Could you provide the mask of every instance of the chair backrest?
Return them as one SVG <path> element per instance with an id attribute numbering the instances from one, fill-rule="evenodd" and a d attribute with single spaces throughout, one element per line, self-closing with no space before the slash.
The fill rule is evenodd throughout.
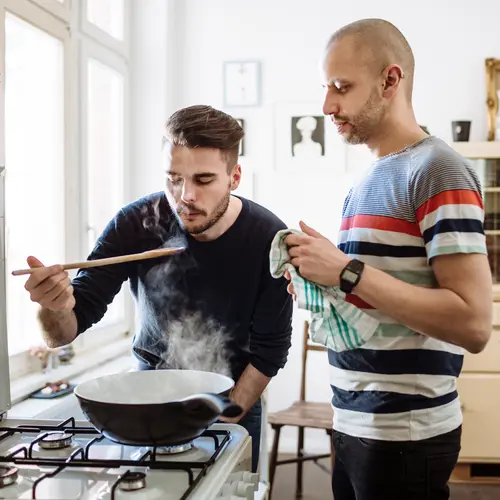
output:
<path id="1" fill-rule="evenodd" d="M 306 401 L 306 388 L 307 358 L 309 351 L 327 351 L 327 347 L 320 345 L 311 343 L 309 337 L 309 321 L 306 320 L 304 324 L 303 337 L 302 363 L 301 370 L 300 398 L 300 401 Z"/>

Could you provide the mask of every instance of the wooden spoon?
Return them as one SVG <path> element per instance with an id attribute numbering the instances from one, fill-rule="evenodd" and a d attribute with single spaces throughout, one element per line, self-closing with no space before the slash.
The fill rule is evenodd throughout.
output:
<path id="1" fill-rule="evenodd" d="M 63 269 L 66 270 L 86 268 L 102 266 L 140 260 L 156 258 L 171 255 L 177 254 L 185 250 L 185 247 L 179 247 L 175 248 L 165 248 L 152 250 L 139 253 L 94 260 L 90 260 L 65 264 L 62 265 Z M 32 274 L 34 270 L 41 268 L 37 268 L 31 268 L 12 271 L 12 275 L 16 276 Z"/>

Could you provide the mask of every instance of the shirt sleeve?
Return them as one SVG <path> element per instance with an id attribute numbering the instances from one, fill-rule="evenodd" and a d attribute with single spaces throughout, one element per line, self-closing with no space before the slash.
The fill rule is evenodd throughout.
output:
<path id="1" fill-rule="evenodd" d="M 250 362 L 255 368 L 266 376 L 273 377 L 285 366 L 291 344 L 292 326 L 293 302 L 287 290 L 288 281 L 284 278 L 275 279 L 271 276 L 269 264 L 269 253 L 263 268 L 259 296 L 254 311 L 250 336 Z"/>
<path id="2" fill-rule="evenodd" d="M 480 182 L 475 172 L 468 162 L 457 155 L 457 157 L 445 158 L 436 158 L 428 161 L 414 170 L 410 190 L 410 195 L 413 199 L 416 220 L 424 240 L 428 261 L 437 256 L 442 255 L 461 253 L 487 253 L 484 229 L 484 207 Z"/>
<path id="3" fill-rule="evenodd" d="M 124 263 L 106 266 L 80 269 L 72 282 L 76 304 L 74 310 L 78 325 L 77 334 L 81 334 L 103 318 L 109 305 L 120 290 L 124 281 L 129 278 L 128 263 Z M 121 210 L 108 224 L 98 239 L 87 260 L 94 260 L 132 253 L 126 242 L 132 238 L 126 238 L 128 221 Z"/>

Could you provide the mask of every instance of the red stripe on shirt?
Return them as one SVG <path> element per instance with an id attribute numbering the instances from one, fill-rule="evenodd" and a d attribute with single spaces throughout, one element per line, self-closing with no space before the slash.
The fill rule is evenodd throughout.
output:
<path id="1" fill-rule="evenodd" d="M 345 300 L 349 303 L 359 308 L 360 309 L 374 309 L 374 307 L 364 301 L 358 296 L 354 294 L 347 294 Z"/>
<path id="2" fill-rule="evenodd" d="M 399 219 L 389 217 L 372 215 L 365 215 L 361 214 L 343 219 L 342 221 L 340 230 L 348 230 L 354 228 L 366 228 L 401 233 L 413 236 L 420 237 L 421 233 L 418 224 Z"/>
<path id="3" fill-rule="evenodd" d="M 416 217 L 419 224 L 426 215 L 433 212 L 442 206 L 451 204 L 455 205 L 474 205 L 482 209 L 483 209 L 483 201 L 480 195 L 477 191 L 469 190 L 446 190 L 430 198 L 416 210 Z"/>

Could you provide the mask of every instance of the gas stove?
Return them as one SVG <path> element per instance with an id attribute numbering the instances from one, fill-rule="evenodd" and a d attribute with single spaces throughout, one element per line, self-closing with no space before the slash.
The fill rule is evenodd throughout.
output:
<path id="1" fill-rule="evenodd" d="M 75 500 L 197 500 L 226 499 L 253 500 L 258 487 L 258 474 L 251 474 L 251 442 L 247 432 L 243 427 L 233 424 L 215 424 L 202 435 L 187 446 L 179 449 L 124 446 L 113 442 L 104 437 L 88 422 L 70 418 L 61 422 L 54 421 L 5 419 L 0 424 L 0 499 Z"/>

